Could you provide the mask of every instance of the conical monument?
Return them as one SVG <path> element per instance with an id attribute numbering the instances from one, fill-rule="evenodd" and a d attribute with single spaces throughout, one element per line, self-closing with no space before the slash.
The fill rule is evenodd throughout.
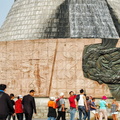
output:
<path id="1" fill-rule="evenodd" d="M 41 0 L 17 0 L 13 5 L 13 6 L 8 15 L 6 20 L 3 25 L 0 31 L 0 41 L 21 40 L 26 40 L 46 38 L 118 38 L 118 34 L 112 20 L 106 1 L 104 0 L 98 1 L 100 0 L 58 0 L 46 0 L 45 2 Z"/>
<path id="2" fill-rule="evenodd" d="M 80 75 L 73 74 L 71 71 L 74 65 L 75 73 L 77 72 L 77 68 L 76 63 L 70 67 L 71 63 L 67 66 L 66 62 L 70 61 L 75 62 L 76 60 L 79 55 L 79 52 L 83 53 L 82 64 L 80 64 L 84 73 L 84 76 L 101 84 L 107 84 L 110 89 L 113 96 L 120 100 L 119 86 L 120 76 L 119 56 L 120 48 L 116 48 L 117 43 L 119 38 L 120 32 L 119 14 L 118 9 L 115 8 L 118 3 L 120 3 L 118 0 L 114 0 L 115 4 L 111 4 L 114 2 L 111 0 L 45 0 L 47 1 L 39 0 L 16 0 L 13 5 L 3 25 L 0 29 L 0 37 L 1 45 L 3 42 L 5 47 L 4 54 L 6 63 L 10 56 L 10 60 L 14 61 L 13 64 L 16 63 L 14 67 L 17 66 L 19 69 L 21 65 L 22 67 L 20 70 L 15 68 L 10 68 L 17 73 L 17 74 L 20 78 L 30 79 L 30 83 L 29 87 L 34 88 L 34 84 L 37 84 L 37 88 L 38 96 L 49 96 L 51 89 L 52 85 L 56 85 L 53 89 L 53 93 L 58 93 L 58 89 L 58 88 L 67 92 L 71 87 L 67 87 L 67 84 L 71 83 L 72 84 L 71 80 L 76 80 L 79 84 L 78 76 Z M 65 59 L 65 67 L 64 72 L 58 66 L 59 73 L 62 73 L 60 77 L 58 73 L 54 77 L 55 68 L 62 58 L 61 57 L 57 63 L 58 58 L 57 54 L 62 51 Z M 59 43 L 63 38 L 65 42 L 69 38 L 68 42 L 73 44 L 77 41 L 73 48 L 67 49 L 67 42 L 61 45 L 66 51 L 58 50 L 59 46 Z M 66 73 L 65 78 L 66 82 L 66 87 L 63 89 L 62 86 L 57 85 L 56 81 L 62 81 L 63 79 L 61 76 Z M 21 58 L 13 57 L 17 55 L 16 50 L 9 49 L 9 44 L 11 44 L 18 50 L 19 54 L 24 54 L 25 51 L 27 51 L 25 57 L 21 55 Z M 81 42 L 83 38 L 87 41 L 86 39 L 94 39 L 93 43 L 90 45 L 81 43 L 79 44 L 77 42 Z M 79 47 L 75 47 L 81 44 L 85 45 L 85 49 L 78 52 Z M 22 51 L 15 46 L 18 44 L 17 40 L 20 43 Z M 95 43 L 95 39 L 100 39 L 101 39 L 102 43 Z M 18 84 L 21 92 L 26 92 L 25 85 L 23 90 Z M 9 68 L 2 71 L 9 75 Z M 65 53 L 72 49 L 76 50 L 68 54 Z M 42 68 L 44 76 L 43 78 L 40 74 Z M 24 73 L 23 77 L 19 76 L 19 72 L 23 74 Z M 34 53 L 39 56 L 34 59 Z M 44 59 L 39 62 L 40 57 Z M 31 50 L 29 50 L 23 45 L 25 45 Z M 27 58 L 27 54 L 32 55 Z M 35 44 L 31 43 L 37 40 Z M 68 73 L 67 72 L 66 68 L 69 68 Z M 27 44 L 27 40 L 32 40 L 30 41 Z M 44 91 L 45 85 L 47 90 Z M 76 90 L 76 86 L 74 86 L 74 90 Z M 12 57 L 11 56 L 11 50 L 13 55 Z M 28 59 L 25 62 L 24 59 Z M 24 63 L 20 62 L 24 60 Z M 47 86 L 46 83 L 50 83 Z M 79 78 L 81 80 L 81 75 Z M 14 60 L 15 58 L 17 62 Z M 79 85 L 77 89 L 78 91 Z M 32 80 L 35 79 L 36 81 Z M 36 47 L 36 49 L 33 48 Z M 3 61 L 3 59 L 0 60 Z"/>

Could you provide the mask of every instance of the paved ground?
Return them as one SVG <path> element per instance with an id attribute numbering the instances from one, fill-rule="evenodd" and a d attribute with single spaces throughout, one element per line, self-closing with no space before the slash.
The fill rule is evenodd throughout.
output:
<path id="1" fill-rule="evenodd" d="M 43 118 L 34 118 L 31 120 L 47 120 L 47 118 L 45 119 L 46 118 L 41 119 Z M 26 118 L 22 119 L 25 120 L 25 119 Z"/>
<path id="2" fill-rule="evenodd" d="M 47 118 L 45 119 L 40 119 L 42 118 L 38 119 L 33 118 L 32 120 L 47 120 Z M 68 120 L 68 119 L 67 118 L 67 120 Z"/>
<path id="3" fill-rule="evenodd" d="M 47 120 L 47 117 L 46 119 L 36 118 L 31 119 L 34 120 Z"/>
<path id="4" fill-rule="evenodd" d="M 41 119 L 43 118 L 32 118 L 32 120 L 47 120 L 47 118 L 45 119 L 46 118 Z M 25 118 L 22 119 L 25 120 Z"/>

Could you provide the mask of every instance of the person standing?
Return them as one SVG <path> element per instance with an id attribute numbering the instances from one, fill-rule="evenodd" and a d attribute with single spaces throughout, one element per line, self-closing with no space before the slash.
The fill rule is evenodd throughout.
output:
<path id="1" fill-rule="evenodd" d="M 92 98 L 91 107 L 91 109 L 90 109 L 93 114 L 94 114 L 95 120 L 99 120 L 99 116 L 96 105 L 95 104 L 95 98 Z"/>
<path id="2" fill-rule="evenodd" d="M 91 99 L 90 101 L 89 96 L 86 96 L 86 101 L 88 109 L 87 111 L 86 109 L 87 119 L 88 120 L 90 120 L 90 113 L 91 103 Z"/>
<path id="3" fill-rule="evenodd" d="M 115 100 L 117 99 L 113 99 L 111 107 L 112 116 L 113 120 L 118 120 L 117 116 L 118 112 L 119 105 L 117 101 Z"/>
<path id="4" fill-rule="evenodd" d="M 13 100 L 14 98 L 14 94 L 12 92 L 10 95 L 11 102 L 13 106 L 13 109 L 15 105 L 15 101 Z M 11 118 L 14 120 L 15 120 L 15 114 L 11 114 L 13 113 L 10 111 L 8 116 L 8 120 L 11 120 Z M 14 111 L 15 111 L 16 110 L 14 110 Z"/>
<path id="5" fill-rule="evenodd" d="M 64 93 L 60 93 L 60 97 L 59 102 L 60 106 L 58 108 L 58 113 L 57 120 L 61 120 L 59 119 L 62 118 L 62 120 L 66 120 L 66 111 L 65 106 Z"/>
<path id="6" fill-rule="evenodd" d="M 87 116 L 86 112 L 88 109 L 86 101 L 86 98 L 84 94 L 84 90 L 82 89 L 81 88 L 80 93 L 81 94 L 77 95 L 76 100 L 77 98 L 77 103 L 79 114 L 79 120 L 83 120 L 82 119 L 82 113 L 84 117 L 83 118 L 85 120 L 86 120 Z"/>
<path id="7" fill-rule="evenodd" d="M 70 120 L 74 120 L 75 116 L 77 106 L 76 108 L 76 94 L 75 96 L 73 91 L 71 91 L 69 92 L 70 98 L 69 96 L 70 109 Z"/>
<path id="8" fill-rule="evenodd" d="M 27 95 L 23 97 L 23 101 L 22 101 L 24 109 L 25 117 L 26 120 L 32 120 L 33 112 L 33 110 L 36 115 L 36 108 L 35 101 L 33 95 L 34 97 L 35 91 L 34 90 L 30 90 L 30 93 Z"/>
<path id="9" fill-rule="evenodd" d="M 100 100 L 99 105 L 100 106 L 99 115 L 100 115 L 99 120 L 102 120 L 103 116 L 105 117 L 105 120 L 107 120 L 107 107 L 108 105 L 106 101 L 104 101 L 108 98 L 105 96 L 104 97 L 103 95 L 102 100 Z"/>
<path id="10" fill-rule="evenodd" d="M 17 116 L 17 119 L 19 120 L 23 120 L 23 111 L 22 98 L 23 98 L 21 94 L 20 96 L 19 94 L 18 99 L 15 103 L 15 112 Z"/>
<path id="11" fill-rule="evenodd" d="M 50 97 L 50 101 L 48 103 L 48 113 L 47 117 L 48 115 L 48 120 L 56 120 L 56 104 L 54 100 L 56 99 L 54 97 Z"/>
<path id="12" fill-rule="evenodd" d="M 4 84 L 0 84 L 0 120 L 6 120 L 6 119 L 9 114 L 9 112 L 10 110 L 13 115 L 14 113 L 14 111 L 13 106 L 10 99 L 9 95 L 5 93 L 6 87 L 8 87 Z"/>

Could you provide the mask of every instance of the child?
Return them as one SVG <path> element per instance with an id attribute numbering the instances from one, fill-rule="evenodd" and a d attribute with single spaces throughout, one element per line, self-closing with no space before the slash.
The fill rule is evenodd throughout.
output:
<path id="1" fill-rule="evenodd" d="M 50 97 L 50 101 L 48 103 L 48 120 L 55 120 L 56 118 L 56 104 L 54 100 L 56 99 L 54 97 Z"/>
<path id="2" fill-rule="evenodd" d="M 96 112 L 97 108 L 95 104 L 95 98 L 92 98 L 91 107 L 91 111 L 94 115 L 95 116 L 95 120 L 99 120 L 99 115 L 97 111 Z"/>

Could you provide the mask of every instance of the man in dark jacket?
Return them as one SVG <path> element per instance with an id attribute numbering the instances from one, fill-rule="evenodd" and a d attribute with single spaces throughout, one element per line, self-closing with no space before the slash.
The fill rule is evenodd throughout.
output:
<path id="1" fill-rule="evenodd" d="M 12 113 L 14 113 L 14 110 L 10 99 L 9 95 L 5 93 L 6 85 L 4 84 L 0 84 L 0 120 L 6 120 L 6 119 L 8 115 L 10 110 Z"/>
<path id="2" fill-rule="evenodd" d="M 31 93 L 23 97 L 23 101 L 22 101 L 24 109 L 25 116 L 26 120 L 32 120 L 33 111 L 33 109 L 36 115 L 36 107 L 34 97 L 33 97 L 35 92 L 36 91 L 32 90 L 29 92 Z"/>

